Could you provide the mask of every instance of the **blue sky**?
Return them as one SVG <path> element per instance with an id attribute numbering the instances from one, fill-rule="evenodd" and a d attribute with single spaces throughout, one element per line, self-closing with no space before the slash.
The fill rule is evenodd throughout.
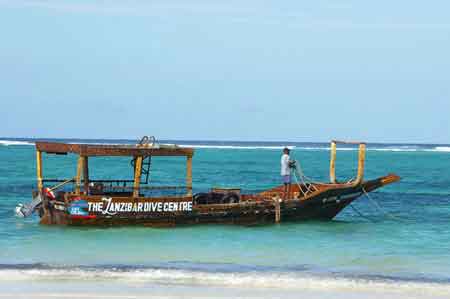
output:
<path id="1" fill-rule="evenodd" d="M 332 138 L 365 140 L 372 142 L 450 143 L 450 1 L 267 1 L 160 0 L 156 1 L 0 1 L 0 136 L 24 137 L 133 138 L 143 135 L 154 135 L 162 139 L 327 141 Z"/>

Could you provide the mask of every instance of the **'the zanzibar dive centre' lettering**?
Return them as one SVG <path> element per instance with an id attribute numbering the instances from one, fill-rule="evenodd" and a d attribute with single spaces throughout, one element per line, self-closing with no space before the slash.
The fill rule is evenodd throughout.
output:
<path id="1" fill-rule="evenodd" d="M 171 212 L 188 211 L 192 211 L 192 202 L 113 202 L 111 197 L 107 198 L 102 198 L 102 202 L 88 202 L 88 212 L 99 212 L 105 215 L 114 215 L 118 213 L 131 212 Z"/>

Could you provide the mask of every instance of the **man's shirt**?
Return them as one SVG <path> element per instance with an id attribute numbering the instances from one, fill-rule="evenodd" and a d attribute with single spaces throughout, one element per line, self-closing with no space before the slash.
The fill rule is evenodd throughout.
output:
<path id="1" fill-rule="evenodd" d="M 290 170 L 289 166 L 290 156 L 287 154 L 283 154 L 281 158 L 281 176 L 290 175 Z"/>

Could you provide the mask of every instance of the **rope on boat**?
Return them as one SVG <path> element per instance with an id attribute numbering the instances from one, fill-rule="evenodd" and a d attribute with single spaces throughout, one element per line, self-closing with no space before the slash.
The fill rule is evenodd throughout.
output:
<path id="1" fill-rule="evenodd" d="M 306 196 L 308 193 L 313 192 L 318 190 L 316 186 L 314 184 L 313 180 L 307 177 L 304 173 L 299 162 L 296 159 L 294 165 L 291 169 L 291 171 L 299 188 L 299 191 L 303 193 L 303 196 Z M 307 189 L 305 192 L 300 185 L 304 185 Z"/>
<path id="2" fill-rule="evenodd" d="M 365 189 L 363 186 L 362 189 L 363 192 L 376 209 L 378 209 L 381 213 L 390 218 L 399 221 L 403 221 L 403 219 L 397 217 L 388 212 L 379 205 L 377 201 L 372 198 Z"/>
<path id="3" fill-rule="evenodd" d="M 303 196 L 306 196 L 309 192 L 313 192 L 318 190 L 316 186 L 314 185 L 314 181 L 310 178 L 305 175 L 301 167 L 300 163 L 296 160 L 294 160 L 295 163 L 291 169 L 291 173 L 292 173 L 299 188 L 300 192 L 302 192 Z M 375 208 L 376 209 L 386 216 L 390 218 L 399 221 L 403 220 L 397 217 L 396 217 L 382 208 L 377 201 L 372 198 L 365 189 L 366 188 L 362 187 L 363 192 Z M 350 202 L 349 206 L 361 217 L 371 222 L 377 222 L 370 217 L 365 215 L 354 206 Z M 278 223 L 279 219 L 277 213 L 277 206 L 276 208 L 276 220 Z M 308 189 L 305 191 L 303 191 L 301 185 L 305 186 Z M 352 182 L 355 179 L 353 178 L 346 183 Z"/>
<path id="4" fill-rule="evenodd" d="M 376 221 L 371 218 L 365 215 L 361 212 L 355 207 L 354 208 L 353 204 L 350 203 L 349 206 L 361 217 L 371 222 L 375 222 Z"/>
<path id="5" fill-rule="evenodd" d="M 373 207 L 385 216 L 392 219 L 399 221 L 404 221 L 388 212 L 379 205 L 377 201 L 372 198 L 365 189 L 366 188 L 362 187 L 362 190 L 364 194 L 369 200 Z M 365 215 L 360 211 L 351 203 L 348 205 L 361 217 L 372 222 L 376 222 L 376 220 L 375 220 L 370 217 Z"/>
<path id="6" fill-rule="evenodd" d="M 58 189 L 62 187 L 67 184 L 76 180 L 76 178 L 73 178 L 66 180 L 50 188 L 50 191 L 53 191 Z"/>

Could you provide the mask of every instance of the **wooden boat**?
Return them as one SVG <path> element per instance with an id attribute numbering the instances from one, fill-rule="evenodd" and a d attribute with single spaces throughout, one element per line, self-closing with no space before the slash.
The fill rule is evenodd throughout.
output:
<path id="1" fill-rule="evenodd" d="M 308 181 L 298 169 L 293 168 L 294 175 L 298 180 L 285 195 L 284 186 L 279 186 L 254 194 L 242 194 L 239 189 L 214 188 L 210 192 L 192 194 L 192 160 L 195 150 L 173 145 L 160 145 L 145 137 L 138 145 L 116 145 L 72 144 L 49 142 L 36 142 L 37 178 L 37 190 L 33 192 L 33 200 L 30 204 L 20 205 L 16 208 L 17 215 L 25 217 L 37 211 L 40 217 L 40 223 L 50 225 L 82 225 L 101 226 L 124 225 L 141 225 L 159 227 L 215 223 L 251 225 L 255 224 L 299 221 L 311 219 L 331 220 L 354 200 L 366 193 L 399 180 L 398 176 L 393 174 L 367 181 L 363 179 L 366 144 L 359 142 L 359 159 L 357 176 L 355 180 L 343 183 L 337 183 L 335 173 L 336 147 L 339 141 L 331 141 L 330 182 L 322 183 Z M 186 157 L 186 186 L 151 186 L 148 175 L 150 171 L 151 158 L 158 156 L 179 156 Z M 116 157 L 120 156 L 130 157 L 134 171 L 134 180 L 89 180 L 89 158 L 100 156 Z M 42 157 L 44 153 L 60 155 L 74 154 L 78 155 L 76 177 L 67 179 L 43 179 Z"/>

